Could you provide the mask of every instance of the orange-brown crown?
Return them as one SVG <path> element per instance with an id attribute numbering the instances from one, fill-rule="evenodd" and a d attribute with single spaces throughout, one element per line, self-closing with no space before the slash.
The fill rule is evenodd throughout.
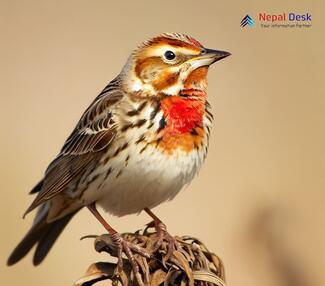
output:
<path id="1" fill-rule="evenodd" d="M 199 41 L 190 36 L 184 34 L 176 33 L 164 33 L 162 34 L 154 37 L 142 43 L 139 47 L 140 49 L 145 47 L 157 45 L 167 44 L 171 46 L 188 48 L 189 49 L 200 50 L 204 47 L 203 46 Z"/>

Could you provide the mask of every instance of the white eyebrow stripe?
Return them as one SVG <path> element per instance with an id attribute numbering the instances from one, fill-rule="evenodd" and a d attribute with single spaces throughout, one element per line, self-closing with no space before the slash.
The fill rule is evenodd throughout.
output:
<path id="1" fill-rule="evenodd" d="M 165 52 L 169 50 L 170 51 L 174 52 L 175 54 L 180 53 L 186 55 L 195 55 L 200 53 L 198 52 L 196 52 L 195 49 L 191 49 L 183 47 L 176 47 L 169 45 L 165 44 L 158 47 L 153 47 L 148 49 L 148 56 L 160 56 L 164 55 Z"/>

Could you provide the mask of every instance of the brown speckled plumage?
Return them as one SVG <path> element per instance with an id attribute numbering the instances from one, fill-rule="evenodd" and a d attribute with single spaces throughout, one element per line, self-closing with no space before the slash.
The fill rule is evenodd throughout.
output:
<path id="1" fill-rule="evenodd" d="M 207 85 L 206 78 L 209 65 L 229 55 L 227 52 L 209 50 L 192 37 L 181 34 L 161 34 L 149 40 L 141 45 L 132 53 L 120 74 L 108 84 L 87 109 L 57 156 L 49 165 L 41 182 L 31 191 L 38 194 L 25 214 L 38 209 L 33 226 L 9 258 L 8 265 L 14 264 L 27 254 L 33 245 L 38 244 L 34 260 L 35 264 L 41 263 L 59 234 L 74 214 L 83 207 L 98 203 L 108 212 L 118 216 L 135 213 L 152 208 L 165 201 L 174 198 L 184 185 L 188 184 L 198 172 L 206 156 L 212 115 L 207 100 Z"/>

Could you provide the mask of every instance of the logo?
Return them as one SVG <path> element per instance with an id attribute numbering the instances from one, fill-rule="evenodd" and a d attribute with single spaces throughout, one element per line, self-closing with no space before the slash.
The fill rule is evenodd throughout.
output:
<path id="1" fill-rule="evenodd" d="M 283 11 L 279 13 L 274 13 L 260 12 L 254 15 L 254 19 L 248 14 L 241 20 L 240 25 L 243 28 L 247 26 L 251 28 L 253 27 L 260 28 L 280 29 L 285 28 L 312 28 L 312 14 L 309 12 L 300 12 L 298 13 L 290 11 L 291 12 L 283 12 Z"/>
<path id="2" fill-rule="evenodd" d="M 312 15 L 309 13 L 298 14 L 293 12 L 286 12 L 275 14 L 270 14 L 263 12 L 258 15 L 259 20 L 261 28 L 310 28 L 312 25 Z"/>
<path id="3" fill-rule="evenodd" d="M 253 19 L 253 18 L 248 15 L 247 15 L 242 19 L 241 23 L 241 27 L 245 27 L 247 25 L 251 27 L 253 27 L 255 24 L 254 20 Z"/>

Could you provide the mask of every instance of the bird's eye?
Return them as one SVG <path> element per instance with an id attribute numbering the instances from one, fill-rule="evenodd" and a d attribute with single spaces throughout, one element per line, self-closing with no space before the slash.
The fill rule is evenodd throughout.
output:
<path id="1" fill-rule="evenodd" d="M 169 51 L 166 51 L 164 55 L 165 59 L 166 59 L 170 61 L 175 59 L 176 55 L 175 56 L 174 52 L 167 50 Z"/>

